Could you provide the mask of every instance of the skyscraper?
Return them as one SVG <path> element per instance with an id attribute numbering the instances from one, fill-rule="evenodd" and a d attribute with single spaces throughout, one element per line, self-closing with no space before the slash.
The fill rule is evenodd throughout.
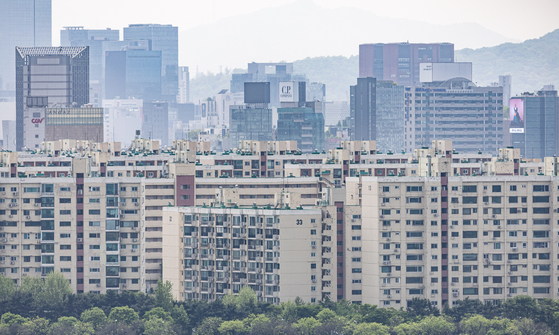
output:
<path id="1" fill-rule="evenodd" d="M 1 0 L 0 6 L 0 90 L 15 91 L 15 86 L 14 49 L 16 46 L 27 47 L 51 46 L 51 0 Z"/>
<path id="2" fill-rule="evenodd" d="M 45 112 L 45 107 L 80 107 L 89 102 L 89 47 L 15 47 L 16 62 L 16 147 L 19 151 L 25 146 L 29 147 L 26 142 L 32 136 L 40 141 L 44 135 L 44 122 L 35 122 L 35 120 L 44 120 L 47 116 Z"/>
<path id="3" fill-rule="evenodd" d="M 376 78 L 366 77 L 368 78 L 358 78 L 356 86 L 350 86 L 350 115 L 351 139 L 357 141 L 361 141 L 376 140 Z"/>
<path id="4" fill-rule="evenodd" d="M 118 98 L 125 99 L 133 98 L 147 100 L 162 100 L 161 89 L 162 84 L 161 69 L 162 53 L 160 51 L 136 50 L 127 50 L 123 51 L 110 51 L 106 52 L 105 99 L 114 99 Z"/>
<path id="5" fill-rule="evenodd" d="M 150 46 L 149 50 L 156 51 L 161 51 L 161 89 L 162 99 L 171 102 L 175 102 L 178 92 L 178 86 L 179 82 L 178 73 L 178 28 L 171 25 L 149 24 L 133 24 L 124 28 L 124 40 L 148 40 Z"/>
<path id="6" fill-rule="evenodd" d="M 177 103 L 184 104 L 188 103 L 190 101 L 189 88 L 190 88 L 189 83 L 190 85 L 189 67 L 187 66 L 183 66 L 179 67 L 179 90 L 177 98 Z"/>
<path id="7" fill-rule="evenodd" d="M 168 143 L 168 136 L 169 132 L 168 121 L 169 115 L 167 102 L 157 102 L 143 101 L 143 114 L 142 135 L 151 139 L 159 139 L 162 146 L 166 146 Z"/>
<path id="8" fill-rule="evenodd" d="M 420 86 L 419 73 L 420 75 L 420 63 L 424 62 L 439 63 L 450 63 L 454 61 L 454 45 L 450 43 L 417 44 L 403 43 L 395 43 L 387 44 L 378 43 L 374 44 L 361 44 L 359 47 L 359 77 L 373 77 L 379 80 L 390 80 L 395 82 L 399 85 L 408 86 Z"/>

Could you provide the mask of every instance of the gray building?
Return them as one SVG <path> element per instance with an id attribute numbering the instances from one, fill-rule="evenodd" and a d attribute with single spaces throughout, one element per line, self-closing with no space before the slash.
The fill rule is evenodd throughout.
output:
<path id="1" fill-rule="evenodd" d="M 119 30 L 113 30 L 109 28 L 105 29 L 84 29 L 80 26 L 74 27 L 66 27 L 60 31 L 60 40 L 61 46 L 89 46 L 90 86 L 92 88 L 90 96 L 90 102 L 100 106 L 102 97 L 104 97 L 105 56 L 105 52 L 109 50 L 107 42 L 119 41 Z"/>
<path id="2" fill-rule="evenodd" d="M 160 140 L 161 145 L 164 146 L 168 145 L 169 129 L 168 121 L 169 117 L 169 106 L 168 102 L 162 102 L 154 101 L 148 102 L 144 101 L 143 106 L 143 114 L 142 133 L 144 137 L 148 137 L 150 139 L 155 139 Z"/>
<path id="3" fill-rule="evenodd" d="M 44 109 L 48 107 L 79 107 L 89 102 L 89 47 L 18 47 L 15 49 L 16 59 L 16 149 L 20 150 L 27 145 L 26 141 L 31 138 L 35 140 L 44 138 L 44 132 L 37 131 L 44 122 L 37 123 L 36 120 L 42 120 L 46 117 Z"/>
<path id="4" fill-rule="evenodd" d="M 325 133 L 324 132 L 324 117 L 321 109 L 323 104 L 320 102 L 307 102 L 296 107 L 283 107 L 287 104 L 283 104 L 282 108 L 278 108 L 277 137 L 277 141 L 297 141 L 297 148 L 304 152 L 312 152 L 315 150 L 322 150 L 324 146 Z"/>
<path id="5" fill-rule="evenodd" d="M 510 125 L 509 130 L 511 138 L 512 146 L 521 150 L 521 156 L 524 158 L 540 158 L 549 157 L 559 154 L 559 99 L 553 85 L 547 85 L 535 94 L 525 94 L 519 97 L 514 97 L 510 99 Z"/>
<path id="6" fill-rule="evenodd" d="M 504 76 L 499 76 L 499 81 L 498 85 L 502 87 L 503 87 L 503 105 L 509 107 L 509 101 L 511 97 L 512 79 L 511 75 L 502 75 Z"/>
<path id="7" fill-rule="evenodd" d="M 16 147 L 15 143 L 16 139 L 16 121 L 8 120 L 2 120 L 2 130 L 3 136 L 2 149 L 4 149 L 12 151 L 16 151 Z"/>
<path id="8" fill-rule="evenodd" d="M 1 0 L 0 6 L 0 90 L 15 92 L 15 63 L 14 50 L 16 46 L 27 47 L 51 46 L 52 27 L 51 10 L 51 0 Z"/>
<path id="9" fill-rule="evenodd" d="M 177 103 L 179 103 L 184 104 L 189 102 L 190 100 L 190 82 L 189 67 L 187 66 L 183 66 L 179 67 L 179 82 L 177 99 Z"/>
<path id="10" fill-rule="evenodd" d="M 350 86 L 350 116 L 351 140 L 358 141 L 363 141 L 376 140 L 376 79 L 371 77 L 367 77 L 365 78 L 358 78 L 356 86 Z"/>
<path id="11" fill-rule="evenodd" d="M 244 105 L 232 105 L 230 108 L 230 117 L 229 115 L 230 124 L 229 135 L 231 139 L 231 143 L 235 145 L 241 140 L 246 140 L 269 141 L 273 140 L 273 133 L 272 110 L 266 106 Z"/>
<path id="12" fill-rule="evenodd" d="M 179 77 L 178 76 L 178 28 L 171 25 L 149 24 L 133 24 L 124 28 L 124 40 L 145 40 L 149 41 L 149 50 L 156 51 L 161 51 L 161 89 L 162 99 L 171 102 L 175 102 L 178 94 Z"/>
<path id="13" fill-rule="evenodd" d="M 498 154 L 498 149 L 503 147 L 503 119 L 502 115 L 503 103 L 503 87 L 478 87 L 472 82 L 463 78 L 455 78 L 444 82 L 433 83 L 429 86 L 419 87 L 406 87 L 405 98 L 405 152 L 413 152 L 413 150 L 429 144 L 434 140 L 452 140 L 453 148 L 460 153 L 475 153 L 481 150 L 485 153 Z"/>
<path id="14" fill-rule="evenodd" d="M 376 132 L 377 150 L 385 153 L 389 151 L 398 152 L 404 149 L 405 107 L 405 87 L 398 85 L 391 81 L 378 81 L 376 88 Z"/>

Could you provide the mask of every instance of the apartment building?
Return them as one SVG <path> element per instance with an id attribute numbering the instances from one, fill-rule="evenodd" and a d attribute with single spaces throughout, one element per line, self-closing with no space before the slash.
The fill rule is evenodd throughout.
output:
<path id="1" fill-rule="evenodd" d="M 243 207 L 235 206 L 195 207 L 182 208 L 171 207 L 164 209 L 163 241 L 166 246 L 163 267 L 163 279 L 173 282 L 173 295 L 179 300 L 193 299 L 211 301 L 222 298 L 229 293 L 238 293 L 243 286 L 249 286 L 255 291 L 260 300 L 276 304 L 282 301 L 293 300 L 298 297 L 310 302 L 320 301 L 332 291 L 332 286 L 324 281 L 324 277 L 331 276 L 332 268 L 332 246 L 326 248 L 322 242 L 323 236 L 321 224 L 322 213 L 320 209 L 311 209 L 260 207 Z"/>

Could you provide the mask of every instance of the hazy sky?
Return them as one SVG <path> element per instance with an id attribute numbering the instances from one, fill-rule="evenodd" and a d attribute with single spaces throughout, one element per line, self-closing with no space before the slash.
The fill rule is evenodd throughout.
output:
<path id="1" fill-rule="evenodd" d="M 470 0 L 466 1 L 446 0 L 381 0 L 313 0 L 317 4 L 326 8 L 353 7 L 369 11 L 380 16 L 419 20 L 436 24 L 444 24 L 468 22 L 474 22 L 507 37 L 519 40 L 536 38 L 558 28 L 559 0 L 534 0 L 530 1 L 512 0 Z M 296 0 L 154 0 L 53 0 L 53 45 L 58 45 L 60 37 L 60 29 L 65 26 L 83 26 L 87 29 L 101 29 L 106 28 L 119 29 L 132 23 L 151 23 L 172 24 L 179 27 L 179 31 L 205 24 L 230 16 L 250 13 L 260 9 L 291 3 Z M 288 17 L 285 22 L 289 24 Z"/>

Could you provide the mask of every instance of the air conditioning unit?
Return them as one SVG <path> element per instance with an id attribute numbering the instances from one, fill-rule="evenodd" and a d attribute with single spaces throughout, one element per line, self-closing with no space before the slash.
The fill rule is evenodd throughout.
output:
<path id="1" fill-rule="evenodd" d="M 384 218 L 384 215 L 380 215 L 380 218 Z"/>
<path id="2" fill-rule="evenodd" d="M 491 239 L 496 240 L 497 240 L 497 237 L 494 237 Z"/>
<path id="3" fill-rule="evenodd" d="M 26 219 L 30 219 L 30 216 L 26 216 Z"/>
<path id="4" fill-rule="evenodd" d="M 392 239 L 388 238 L 387 237 L 386 241 L 390 241 Z"/>
<path id="5" fill-rule="evenodd" d="M 510 275 L 512 275 L 512 272 L 510 271 L 507 273 Z"/>
<path id="6" fill-rule="evenodd" d="M 11 261 L 10 263 L 11 265 L 15 265 L 15 261 Z"/>
<path id="7" fill-rule="evenodd" d="M 434 217 L 438 217 L 438 214 L 436 213 L 435 212 Z"/>
<path id="8" fill-rule="evenodd" d="M 39 203 L 34 203 L 34 207 L 38 207 L 39 205 Z"/>
<path id="9" fill-rule="evenodd" d="M 2 242 L 6 243 L 8 241 L 7 238 L 3 238 L 2 241 Z"/>
<path id="10" fill-rule="evenodd" d="M 139 206 L 139 203 L 137 202 L 134 203 L 135 206 Z"/>
<path id="11" fill-rule="evenodd" d="M 459 295 L 459 293 L 457 292 L 453 292 L 453 296 L 456 297 L 460 296 Z"/>
<path id="12" fill-rule="evenodd" d="M 132 228 L 132 230 L 136 230 L 138 228 L 134 226 L 130 228 Z M 194 236 L 194 235 L 193 234 L 193 236 Z"/>
<path id="13" fill-rule="evenodd" d="M 135 238 L 134 237 L 133 242 L 137 242 L 138 240 L 139 239 Z"/>
<path id="14" fill-rule="evenodd" d="M 489 202 L 484 202 L 484 205 L 489 205 Z"/>
<path id="15" fill-rule="evenodd" d="M 454 286 L 457 284 L 455 282 L 451 282 L 451 285 Z"/>
<path id="16" fill-rule="evenodd" d="M 95 286 L 100 287 L 101 287 L 101 284 L 98 284 Z"/>
<path id="17" fill-rule="evenodd" d="M 512 294 L 510 293 L 506 295 L 509 297 L 512 297 Z"/>
<path id="18" fill-rule="evenodd" d="M 9 215 L 9 218 L 13 218 L 13 215 Z"/>
<path id="19" fill-rule="evenodd" d="M 122 284 L 122 287 L 125 288 L 128 286 L 126 284 Z"/>
<path id="20" fill-rule="evenodd" d="M 387 295 L 387 298 L 392 298 L 392 296 L 391 295 Z"/>
<path id="21" fill-rule="evenodd" d="M 495 218 L 498 216 L 494 214 L 493 213 L 492 217 Z"/>
<path id="22" fill-rule="evenodd" d="M 77 238 L 77 242 L 80 243 L 84 242 L 83 241 L 83 238 Z"/>
<path id="23" fill-rule="evenodd" d="M 312 279 L 312 283 L 317 283 L 317 280 L 316 279 Z"/>
<path id="24" fill-rule="evenodd" d="M 132 252 L 136 252 L 137 249 L 131 249 Z"/>
<path id="25" fill-rule="evenodd" d="M 519 249 L 517 247 L 513 247 L 512 250 L 512 251 L 516 251 Z"/>
<path id="26" fill-rule="evenodd" d="M 387 276 L 391 276 L 391 273 L 386 273 Z"/>
<path id="27" fill-rule="evenodd" d="M 18 194 L 18 192 L 13 192 L 13 196 L 17 196 Z"/>
<path id="28" fill-rule="evenodd" d="M 399 252 L 399 249 L 394 249 L 394 252 Z"/>
<path id="29" fill-rule="evenodd" d="M 512 263 L 512 260 L 508 260 L 507 263 Z"/>

